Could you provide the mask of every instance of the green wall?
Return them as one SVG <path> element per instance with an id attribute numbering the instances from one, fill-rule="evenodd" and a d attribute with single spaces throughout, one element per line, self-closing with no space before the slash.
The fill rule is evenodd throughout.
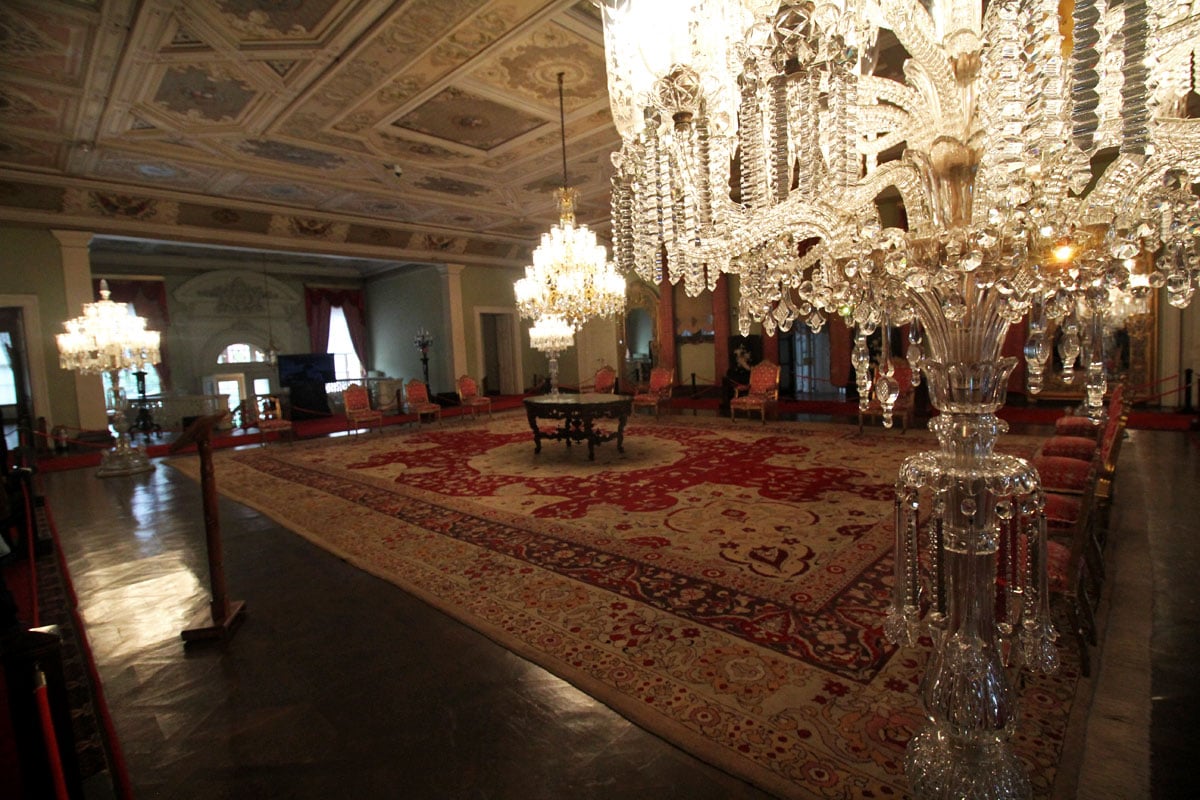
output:
<path id="1" fill-rule="evenodd" d="M 475 321 L 478 308 L 507 308 L 516 313 L 514 283 L 524 276 L 524 270 L 517 268 L 467 266 L 462 273 L 462 295 L 468 371 L 473 372 L 477 367 L 481 344 L 478 340 Z M 525 388 L 529 386 L 535 374 L 542 376 L 548 375 L 547 357 L 529 347 L 529 321 L 517 320 L 520 333 L 522 370 Z M 566 364 L 560 364 L 560 374 Z M 574 376 L 569 382 L 578 383 Z"/>
<path id="2" fill-rule="evenodd" d="M 59 242 L 49 231 L 0 226 L 0 294 L 33 295 L 37 297 L 41 331 L 27 330 L 29 358 L 41 358 L 45 363 L 50 405 L 50 410 L 34 408 L 34 417 L 45 416 L 54 424 L 77 426 L 79 421 L 74 374 L 59 367 L 55 334 L 62 332 L 62 321 L 80 314 L 82 309 L 68 309 Z"/>
<path id="3" fill-rule="evenodd" d="M 422 266 L 397 272 L 368 282 L 365 288 L 366 314 L 372 354 L 372 368 L 389 377 L 409 380 L 423 376 L 419 352 L 412 344 L 418 328 L 425 328 L 433 335 L 434 341 L 428 353 L 431 389 L 435 393 L 453 391 L 452 358 L 448 313 L 444 308 L 443 279 L 434 266 Z"/>

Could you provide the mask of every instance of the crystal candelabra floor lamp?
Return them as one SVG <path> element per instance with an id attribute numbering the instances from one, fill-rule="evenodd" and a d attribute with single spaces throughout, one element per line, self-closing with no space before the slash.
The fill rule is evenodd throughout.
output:
<path id="1" fill-rule="evenodd" d="M 908 458 L 897 481 L 895 593 L 885 632 L 906 646 L 926 634 L 935 642 L 919 692 L 929 720 L 910 745 L 906 771 L 914 795 L 925 798 L 1028 797 L 1031 785 L 1009 743 L 1019 710 L 1008 668 L 1055 669 L 1057 654 L 1046 589 L 1043 501 L 1037 473 L 1027 461 L 993 453 L 1006 425 L 996 417 L 1017 359 L 1000 355 L 1007 329 L 1027 318 L 1031 332 L 1024 353 L 1034 392 L 1048 356 L 1047 320 L 1068 321 L 1084 332 L 1105 315 L 1111 288 L 1137 296 L 1164 287 L 1171 306 L 1187 306 L 1200 278 L 1200 210 L 1190 177 L 1200 175 L 1200 126 L 1188 116 L 1188 95 L 1195 91 L 1200 19 L 1193 5 L 1153 0 L 1130 2 L 1029 0 L 954 0 L 845 0 L 824 4 L 762 0 L 602 0 L 612 116 L 624 143 L 614 158 L 613 237 L 617 265 L 657 283 L 664 269 L 692 295 L 714 287 L 722 272 L 737 276 L 740 332 L 758 320 L 768 335 L 802 320 L 818 330 L 828 315 L 839 314 L 855 332 L 854 362 L 863 403 L 874 394 L 889 413 L 899 392 L 888 351 L 893 327 L 909 327 L 908 361 L 928 379 L 940 449 Z M 1066 349 L 1084 362 L 1088 406 L 1098 411 L 1105 389 L 1100 337 L 1094 334 Z M 881 330 L 882 353 L 873 369 L 866 338 Z M 1135 278 L 1150 261 L 1146 288 Z"/>
<path id="2" fill-rule="evenodd" d="M 524 277 L 513 285 L 520 317 L 536 322 L 530 330 L 531 346 L 549 355 L 552 392 L 557 393 L 557 355 L 571 345 L 574 335 L 588 319 L 612 316 L 625 308 L 625 280 L 608 260 L 606 248 L 597 242 L 595 233 L 575 220 L 575 192 L 568 185 L 565 126 L 564 73 L 558 74 L 563 184 L 558 195 L 560 222 L 543 235 Z"/>
<path id="3" fill-rule="evenodd" d="M 56 335 L 61 367 L 86 375 L 93 374 L 108 375 L 110 382 L 108 405 L 112 412 L 112 427 L 116 435 L 116 445 L 104 454 L 97 475 L 103 477 L 130 475 L 150 471 L 154 468 L 143 450 L 132 445 L 125 426 L 124 399 L 119 381 L 120 371 L 128 369 L 144 369 L 160 360 L 159 332 L 146 330 L 146 320 L 130 313 L 128 304 L 111 302 L 107 281 L 100 282 L 100 301 L 83 304 L 81 316 L 64 322 L 65 332 Z"/>

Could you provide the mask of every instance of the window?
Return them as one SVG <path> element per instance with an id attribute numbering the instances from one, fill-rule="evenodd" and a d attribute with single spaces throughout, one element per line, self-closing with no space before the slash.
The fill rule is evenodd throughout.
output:
<path id="1" fill-rule="evenodd" d="M 247 343 L 235 343 L 230 345 L 218 355 L 217 364 L 254 363 L 264 363 L 268 361 L 267 353 L 254 345 Z"/>
<path id="2" fill-rule="evenodd" d="M 253 393 L 258 396 L 271 395 L 270 378 L 255 378 L 253 381 Z"/>
<path id="3" fill-rule="evenodd" d="M 119 376 L 119 384 L 126 398 L 138 398 L 137 378 L 133 370 L 123 370 Z M 157 370 L 152 366 L 145 368 L 145 395 L 156 395 L 161 394 L 161 385 Z M 105 382 L 106 386 L 108 382 L 106 378 Z"/>
<path id="4" fill-rule="evenodd" d="M 343 308 L 339 306 L 335 306 L 330 309 L 330 322 L 328 346 L 326 352 L 334 356 L 336 376 L 338 380 L 353 380 L 361 378 L 363 374 L 362 366 L 355 352 Z"/>
<path id="5" fill-rule="evenodd" d="M 0 405 L 13 405 L 17 404 L 16 391 L 16 383 L 8 348 L 12 345 L 10 333 L 0 333 Z"/>

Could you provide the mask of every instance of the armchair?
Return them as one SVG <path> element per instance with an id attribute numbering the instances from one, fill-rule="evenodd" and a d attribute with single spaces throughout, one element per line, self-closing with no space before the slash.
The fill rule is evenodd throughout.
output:
<path id="1" fill-rule="evenodd" d="M 417 415 L 418 422 L 422 421 L 426 415 L 432 415 L 437 422 L 441 422 L 441 406 L 431 401 L 428 394 L 428 388 L 423 381 L 412 379 L 405 385 L 403 406 L 405 413 Z"/>
<path id="2" fill-rule="evenodd" d="M 912 424 L 914 407 L 914 400 L 915 390 L 913 380 L 913 371 L 907 360 L 900 358 L 892 358 L 893 376 L 899 387 L 899 392 L 893 407 L 893 417 L 900 417 L 903 433 Z M 864 417 L 883 417 L 882 405 L 873 393 L 865 411 L 860 407 L 858 417 L 859 433 L 863 431 Z M 878 366 L 875 370 L 875 381 L 879 378 Z"/>
<path id="3" fill-rule="evenodd" d="M 633 398 L 633 411 L 642 406 L 652 407 L 656 417 L 659 413 L 659 409 L 663 403 L 669 403 L 672 395 L 674 380 L 674 371 L 663 367 L 657 367 L 651 370 L 648 387 L 640 388 Z"/>
<path id="4" fill-rule="evenodd" d="M 614 393 L 616 386 L 617 372 L 613 367 L 605 365 L 598 369 L 594 377 L 591 390 L 596 393 Z"/>
<path id="5" fill-rule="evenodd" d="M 289 444 L 293 441 L 293 429 L 292 422 L 283 417 L 278 396 L 269 395 L 261 398 L 260 409 L 257 425 L 262 436 L 261 443 L 265 445 L 268 432 L 276 432 L 281 436 L 286 433 Z"/>
<path id="6" fill-rule="evenodd" d="M 470 410 L 473 418 L 481 408 L 486 409 L 490 418 L 492 414 L 490 398 L 479 393 L 478 385 L 474 379 L 465 374 L 457 378 L 456 389 L 462 406 Z"/>
<path id="7" fill-rule="evenodd" d="M 777 402 L 780 371 L 780 366 L 769 361 L 764 361 L 752 366 L 750 373 L 749 385 L 735 387 L 735 395 L 730 402 L 731 420 L 735 421 L 738 410 L 749 413 L 757 409 L 764 425 L 768 406 L 774 407 Z"/>
<path id="8" fill-rule="evenodd" d="M 352 383 L 343 392 L 343 400 L 348 432 L 355 433 L 362 427 L 370 428 L 373 424 L 378 430 L 382 431 L 382 413 L 371 407 L 369 395 L 367 389 L 360 384 Z"/>

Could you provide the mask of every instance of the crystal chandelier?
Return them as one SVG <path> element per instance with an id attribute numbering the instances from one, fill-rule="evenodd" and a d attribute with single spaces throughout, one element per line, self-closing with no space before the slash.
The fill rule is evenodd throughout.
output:
<path id="1" fill-rule="evenodd" d="M 838 0 L 825 4 L 754 0 L 602 0 L 610 97 L 623 148 L 615 154 L 612 202 L 614 260 L 650 281 L 681 281 L 690 296 L 714 287 L 721 272 L 738 277 L 740 331 L 759 321 L 768 335 L 802 321 L 817 329 L 830 314 L 841 315 L 856 334 L 853 358 L 862 404 L 875 395 L 889 418 L 899 387 L 891 372 L 890 331 L 908 326 L 908 361 L 928 380 L 940 449 L 907 459 L 897 484 L 895 596 L 885 630 L 894 642 L 910 645 L 926 634 L 936 643 L 920 690 L 929 721 L 910 743 L 906 772 L 917 797 L 1024 797 L 1029 782 L 1008 743 L 1018 708 L 1006 666 L 1055 669 L 1057 657 L 1045 583 L 1045 527 L 1039 477 L 1029 462 L 992 452 L 1006 425 L 997 418 L 1016 359 L 1000 355 L 1008 327 L 1029 319 L 1025 357 L 1031 390 L 1037 391 L 1049 355 L 1048 322 L 1059 322 L 1070 358 L 1083 364 L 1088 408 L 1098 412 L 1106 389 L 1100 328 L 1114 290 L 1135 296 L 1164 287 L 1171 306 L 1187 306 L 1200 279 L 1200 209 L 1192 183 L 1200 173 L 1200 122 L 1187 117 L 1187 98 L 1200 81 L 1200 16 L 1192 3 L 1036 0 Z M 866 338 L 882 330 L 878 370 L 873 370 Z M 1131 265 L 1138 260 L 1154 262 L 1142 286 Z"/>
<path id="2" fill-rule="evenodd" d="M 625 280 L 608 261 L 606 248 L 598 243 L 595 233 L 585 225 L 575 225 L 575 191 L 567 186 L 565 115 L 563 100 L 563 72 L 558 75 L 563 173 L 563 185 L 559 193 L 560 222 L 542 235 L 540 243 L 533 253 L 533 264 L 527 267 L 525 277 L 517 281 L 514 286 L 518 310 L 523 318 L 534 320 L 545 315 L 553 315 L 564 320 L 577 332 L 589 318 L 612 316 L 624 308 Z"/>
<path id="3" fill-rule="evenodd" d="M 573 345 L 575 332 L 562 316 L 545 315 L 538 318 L 529 330 L 531 347 L 546 354 L 549 360 L 550 394 L 558 394 L 558 355 Z"/>
<path id="4" fill-rule="evenodd" d="M 160 360 L 160 333 L 145 329 L 146 319 L 131 314 L 128 304 L 111 302 L 107 281 L 100 282 L 100 300 L 82 305 L 83 315 L 64 322 L 65 332 L 56 335 L 61 368 L 84 374 L 107 374 L 110 379 L 110 395 L 108 402 L 113 413 L 112 424 L 117 436 L 115 447 L 104 454 L 98 476 L 105 477 L 133 474 L 152 470 L 153 466 L 142 450 L 131 445 L 125 426 L 124 400 L 119 381 L 120 371 L 127 369 L 144 369 Z"/>

